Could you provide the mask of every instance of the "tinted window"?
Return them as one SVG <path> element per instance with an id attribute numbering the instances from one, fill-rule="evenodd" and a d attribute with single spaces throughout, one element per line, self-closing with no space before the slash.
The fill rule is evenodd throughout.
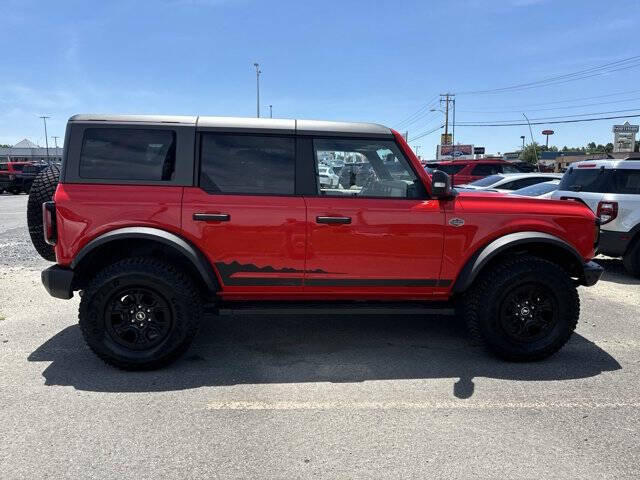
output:
<path id="1" fill-rule="evenodd" d="M 500 175 L 493 175 L 480 179 L 470 183 L 470 185 L 481 187 L 484 187 L 492 185 L 504 179 L 504 177 Z"/>
<path id="2" fill-rule="evenodd" d="M 8 167 L 6 163 L 2 164 L 0 164 L 0 171 L 7 171 L 8 169 Z"/>
<path id="3" fill-rule="evenodd" d="M 147 180 L 172 180 L 175 164 L 175 132 L 167 130 L 103 128 L 97 129 L 92 128 L 85 130 L 80 161 L 80 177 L 88 179 Z"/>
<path id="4" fill-rule="evenodd" d="M 547 182 L 541 183 L 520 189 L 513 192 L 513 194 L 521 195 L 526 196 L 538 196 L 554 191 L 558 189 L 558 182 L 557 181 L 553 182 Z"/>
<path id="5" fill-rule="evenodd" d="M 283 137 L 255 135 L 203 134 L 201 145 L 201 159 L 200 186 L 210 192 L 248 194 L 293 194 L 295 182 L 295 139 L 291 137 Z"/>
<path id="6" fill-rule="evenodd" d="M 23 171 L 24 165 L 22 164 L 13 164 L 12 167 L 13 170 L 16 171 Z"/>
<path id="7" fill-rule="evenodd" d="M 502 172 L 501 165 L 495 164 L 480 164 L 473 167 L 472 175 L 477 176 L 485 176 L 497 174 Z"/>
<path id="8" fill-rule="evenodd" d="M 527 177 L 529 178 L 524 178 L 511 182 L 510 181 L 507 187 L 507 184 L 499 186 L 498 188 L 513 190 L 524 188 L 533 185 L 548 181 L 550 179 L 547 177 Z"/>
<path id="9" fill-rule="evenodd" d="M 602 168 L 581 169 L 572 167 L 564 174 L 558 190 L 579 191 L 605 193 L 611 190 L 611 174 L 613 174 L 613 170 L 606 170 Z"/>
<path id="10" fill-rule="evenodd" d="M 434 170 L 436 169 L 444 172 L 450 175 L 454 175 L 462 170 L 466 165 L 464 164 L 438 164 L 434 163 L 428 165 L 429 169 Z"/>
<path id="11" fill-rule="evenodd" d="M 374 139 L 370 140 L 318 139 L 314 141 L 317 172 L 321 167 L 321 163 L 336 161 L 344 164 L 341 170 L 337 186 L 319 177 L 318 186 L 321 195 L 332 196 L 350 196 L 396 198 L 419 198 L 425 195 L 422 184 L 410 166 L 408 162 L 394 141 Z"/>
<path id="12" fill-rule="evenodd" d="M 627 194 L 640 194 L 640 170 L 623 169 L 619 170 L 616 170 L 615 177 L 615 187 L 612 193 Z"/>
<path id="13" fill-rule="evenodd" d="M 506 165 L 502 164 L 504 165 L 496 165 L 500 170 L 503 173 L 523 173 L 520 169 L 515 166 L 511 165 Z"/>

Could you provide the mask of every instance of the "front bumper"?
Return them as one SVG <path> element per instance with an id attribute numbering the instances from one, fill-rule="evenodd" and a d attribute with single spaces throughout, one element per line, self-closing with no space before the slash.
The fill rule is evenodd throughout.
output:
<path id="1" fill-rule="evenodd" d="M 45 288 L 50 295 L 57 298 L 65 299 L 69 299 L 73 297 L 73 292 L 72 287 L 74 275 L 73 270 L 58 265 L 54 265 L 41 272 L 41 279 Z"/>
<path id="2" fill-rule="evenodd" d="M 604 271 L 604 268 L 598 264 L 592 261 L 583 264 L 583 273 L 581 279 L 580 284 L 586 286 L 592 286 L 596 284 L 600 278 Z"/>

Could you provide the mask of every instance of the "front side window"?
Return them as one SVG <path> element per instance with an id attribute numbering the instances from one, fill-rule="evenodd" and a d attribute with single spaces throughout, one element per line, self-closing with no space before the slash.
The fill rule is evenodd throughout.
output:
<path id="1" fill-rule="evenodd" d="M 176 136 L 174 131 L 154 129 L 104 128 L 90 128 L 85 130 L 80 160 L 80 166 L 79 173 L 81 178 L 90 179 L 157 181 L 170 181 L 173 177 L 175 166 L 175 154 Z"/>
<path id="2" fill-rule="evenodd" d="M 401 198 L 420 198 L 425 196 L 424 188 L 395 142 L 390 140 L 315 139 L 314 143 L 316 170 L 318 174 L 318 188 L 320 195 L 327 196 Z M 339 167 L 339 175 L 335 174 L 333 178 L 326 178 L 324 173 L 328 167 L 334 171 Z"/>
<path id="3" fill-rule="evenodd" d="M 295 138 L 282 136 L 230 134 L 211 134 L 207 133 L 202 135 L 201 150 L 200 186 L 205 190 L 212 193 L 289 195 L 295 193 Z"/>

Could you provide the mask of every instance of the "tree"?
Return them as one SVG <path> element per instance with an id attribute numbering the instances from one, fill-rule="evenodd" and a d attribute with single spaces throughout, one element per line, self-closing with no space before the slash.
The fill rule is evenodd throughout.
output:
<path id="1" fill-rule="evenodd" d="M 613 151 L 614 147 L 612 143 L 610 142 L 605 145 L 605 151 L 609 153 L 611 153 Z"/>
<path id="2" fill-rule="evenodd" d="M 533 164 L 536 164 L 537 158 L 539 158 L 542 150 L 539 145 L 535 141 L 531 144 L 526 145 L 524 149 L 521 153 L 519 158 L 521 161 Z"/>
<path id="3" fill-rule="evenodd" d="M 5 144 L 0 144 L 0 148 L 11 148 L 11 145 Z"/>

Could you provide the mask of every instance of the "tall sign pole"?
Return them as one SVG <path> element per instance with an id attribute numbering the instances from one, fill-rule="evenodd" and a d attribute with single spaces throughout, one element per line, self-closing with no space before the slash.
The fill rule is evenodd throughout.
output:
<path id="1" fill-rule="evenodd" d="M 256 98 L 257 104 L 256 103 L 257 108 L 257 118 L 260 118 L 260 87 L 259 83 L 261 71 L 259 68 L 259 64 L 256 62 L 254 66 L 256 70 L 256 78 L 257 96 L 257 100 Z"/>
<path id="2" fill-rule="evenodd" d="M 46 151 L 47 159 L 47 163 L 49 163 L 49 155 L 48 138 L 46 120 L 50 118 L 49 116 L 40 116 L 39 118 L 43 119 L 44 125 L 45 139 Z"/>

